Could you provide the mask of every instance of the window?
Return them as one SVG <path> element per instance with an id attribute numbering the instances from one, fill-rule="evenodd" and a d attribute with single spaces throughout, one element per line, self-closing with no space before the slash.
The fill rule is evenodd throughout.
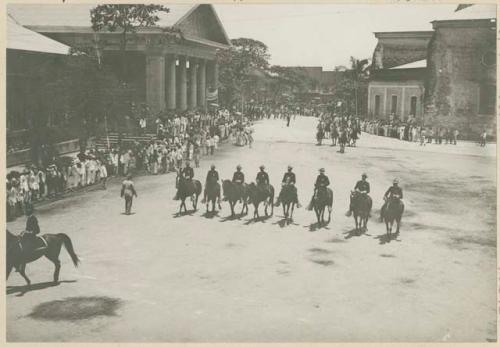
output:
<path id="1" fill-rule="evenodd" d="M 375 116 L 379 116 L 380 114 L 380 95 L 375 95 L 375 108 L 374 110 Z"/>
<path id="2" fill-rule="evenodd" d="M 412 96 L 410 100 L 410 115 L 412 116 L 416 116 L 417 110 L 417 98 L 416 96 Z"/>
<path id="3" fill-rule="evenodd" d="M 396 114 L 397 112 L 397 97 L 396 95 L 392 95 L 391 102 L 391 114 Z"/>
<path id="4" fill-rule="evenodd" d="M 495 85 L 490 85 L 484 84 L 480 86 L 479 103 L 479 114 L 495 114 L 496 102 L 496 89 Z"/>

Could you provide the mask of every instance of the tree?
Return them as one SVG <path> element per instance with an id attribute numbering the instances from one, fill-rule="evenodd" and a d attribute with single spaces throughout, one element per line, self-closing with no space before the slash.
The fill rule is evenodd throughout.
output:
<path id="1" fill-rule="evenodd" d="M 127 5 L 110 4 L 108 5 L 99 5 L 91 9 L 90 13 L 92 29 L 97 32 L 104 30 L 111 32 L 115 32 L 121 29 L 121 37 L 120 42 L 122 75 L 121 78 L 123 80 L 127 69 L 125 51 L 126 51 L 127 39 L 128 34 L 136 32 L 138 27 L 146 27 L 155 26 L 160 19 L 158 15 L 159 12 L 169 13 L 171 11 L 163 5 L 156 5 L 152 4 L 148 5 L 143 4 Z M 179 30 L 171 28 L 163 30 L 167 35 L 173 38 L 177 38 L 180 34 Z"/>
<path id="2" fill-rule="evenodd" d="M 269 65 L 269 55 L 267 46 L 262 42 L 248 38 L 239 38 L 231 40 L 232 46 L 229 50 L 219 50 L 217 57 L 220 64 L 219 74 L 220 88 L 219 92 L 223 101 L 228 105 L 232 105 L 239 100 L 240 100 L 244 93 L 244 89 L 248 89 L 249 85 L 252 81 L 252 73 L 255 69 L 267 72 Z"/>
<path id="3" fill-rule="evenodd" d="M 351 68 L 350 70 L 352 81 L 354 82 L 354 86 L 355 112 L 357 118 L 359 115 L 359 102 L 360 90 L 362 86 L 365 86 L 369 76 L 369 63 L 368 59 L 359 60 L 351 56 L 350 60 L 351 64 Z"/>

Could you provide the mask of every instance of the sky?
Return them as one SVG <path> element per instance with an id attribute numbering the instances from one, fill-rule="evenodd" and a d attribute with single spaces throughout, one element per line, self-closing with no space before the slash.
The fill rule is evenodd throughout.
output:
<path id="1" fill-rule="evenodd" d="M 247 37 L 262 41 L 268 46 L 271 57 L 270 64 L 290 66 L 321 66 L 326 70 L 331 70 L 340 65 L 349 66 L 349 57 L 353 56 L 359 59 L 370 58 L 377 43 L 373 33 L 381 31 L 399 31 L 432 30 L 431 20 L 496 17 L 496 7 L 491 5 L 485 6 L 475 5 L 462 11 L 454 12 L 458 5 L 351 5 L 329 4 L 276 4 L 270 5 L 238 4 L 215 4 L 215 8 L 230 38 Z"/>

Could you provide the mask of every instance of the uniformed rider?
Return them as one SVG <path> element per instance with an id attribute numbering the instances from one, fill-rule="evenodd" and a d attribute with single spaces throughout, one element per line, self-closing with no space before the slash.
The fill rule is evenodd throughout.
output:
<path id="1" fill-rule="evenodd" d="M 242 169 L 241 165 L 237 165 L 236 170 L 233 175 L 232 181 L 236 186 L 238 190 L 239 188 L 240 193 L 239 195 L 240 197 L 244 194 L 242 194 L 243 189 L 243 185 L 245 181 L 245 177 L 243 171 L 242 173 Z M 242 198 L 240 198 L 239 200 L 240 204 L 242 202 Z"/>
<path id="2" fill-rule="evenodd" d="M 403 198 L 403 192 L 401 187 L 399 187 L 399 180 L 400 179 L 396 178 L 393 181 L 393 185 L 389 187 L 385 194 L 384 195 L 384 203 L 381 209 L 380 216 L 380 221 L 382 221 L 383 217 L 383 213 L 384 213 L 388 203 L 389 199 L 393 197 L 399 198 L 401 201 Z"/>
<path id="3" fill-rule="evenodd" d="M 261 170 L 257 173 L 256 180 L 257 186 L 263 190 L 267 191 L 270 195 L 269 180 L 269 176 L 267 172 L 265 172 L 265 167 L 266 166 L 262 165 L 258 168 Z"/>
<path id="4" fill-rule="evenodd" d="M 298 196 L 296 186 L 295 188 L 296 180 L 296 176 L 291 165 L 288 165 L 287 172 L 285 172 L 282 181 L 282 187 L 289 186 L 291 186 L 295 191 L 296 200 L 295 203 L 296 203 L 298 208 L 302 207 L 301 206 L 298 200 Z M 277 200 L 275 206 L 279 206 L 281 202 L 283 190 L 283 187 L 279 195 Z"/>
<path id="5" fill-rule="evenodd" d="M 25 230 L 22 236 L 23 245 L 31 252 L 37 251 L 41 251 L 47 248 L 46 245 L 37 248 L 36 242 L 37 236 L 40 232 L 40 229 L 37 217 L 33 213 L 33 208 L 31 204 L 27 206 L 26 211 L 27 217 Z"/>
<path id="6" fill-rule="evenodd" d="M 317 177 L 314 187 L 313 195 L 311 199 L 311 201 L 308 207 L 308 210 L 312 210 L 313 206 L 312 205 L 314 197 L 320 188 L 325 188 L 329 186 L 330 184 L 329 178 L 325 174 L 325 170 L 326 169 L 322 168 L 319 170 L 320 174 Z"/>
<path id="7" fill-rule="evenodd" d="M 370 192 L 370 185 L 368 181 L 367 180 L 367 174 L 363 173 L 361 177 L 361 180 L 357 181 L 356 186 L 355 184 L 354 191 L 355 191 L 362 194 L 369 194 Z M 350 216 L 353 210 L 352 199 L 351 197 L 350 202 L 349 211 L 347 212 L 347 216 Z"/>
<path id="8" fill-rule="evenodd" d="M 205 184 L 204 197 L 202 201 L 202 203 L 206 203 L 207 195 L 207 187 L 210 185 L 214 185 L 218 183 L 219 181 L 219 175 L 214 164 L 212 164 L 210 169 L 207 173 Z M 221 208 L 220 203 L 220 189 L 219 189 L 217 198 L 217 202 L 219 206 L 219 210 Z"/>

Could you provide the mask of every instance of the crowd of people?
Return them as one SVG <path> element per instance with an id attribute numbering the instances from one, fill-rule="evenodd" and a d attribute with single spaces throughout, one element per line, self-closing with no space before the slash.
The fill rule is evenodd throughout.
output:
<path id="1" fill-rule="evenodd" d="M 396 138 L 405 141 L 414 142 L 419 144 L 422 146 L 433 143 L 438 144 L 449 144 L 456 145 L 457 141 L 460 137 L 460 132 L 458 129 L 449 127 L 438 127 L 440 126 L 430 127 L 422 126 L 411 123 L 390 122 L 381 120 L 373 120 L 369 121 L 361 121 L 360 123 L 362 131 L 375 135 Z M 486 146 L 487 134 L 485 129 L 481 133 L 478 142 L 480 146 Z"/>
<path id="2" fill-rule="evenodd" d="M 7 176 L 7 220 L 12 220 L 25 214 L 31 208 L 32 204 L 42 200 L 58 198 L 66 192 L 98 184 L 105 188 L 108 176 L 126 176 L 130 174 L 164 174 L 181 169 L 186 160 L 194 161 L 195 168 L 199 166 L 202 157 L 214 155 L 222 140 L 228 140 L 236 144 L 243 143 L 251 146 L 253 129 L 249 120 L 240 113 L 231 112 L 227 110 L 221 110 L 209 113 L 194 112 L 167 118 L 159 117 L 155 120 L 156 136 L 146 142 L 119 140 L 118 144 L 102 150 L 94 145 L 73 157 L 67 156 L 60 157 L 55 154 L 43 168 L 29 163 L 23 171 L 10 171 Z M 145 124 L 145 120 L 140 123 L 142 128 Z"/>

